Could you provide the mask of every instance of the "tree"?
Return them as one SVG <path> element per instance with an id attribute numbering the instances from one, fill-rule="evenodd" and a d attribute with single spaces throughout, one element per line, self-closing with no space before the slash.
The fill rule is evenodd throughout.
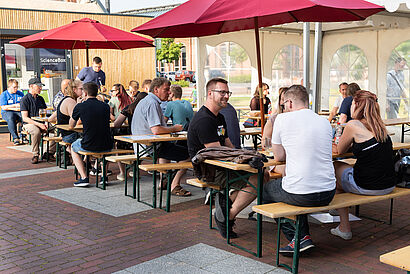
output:
<path id="1" fill-rule="evenodd" d="M 175 43 L 173 38 L 162 38 L 161 41 L 161 46 L 156 52 L 157 60 L 163 62 L 167 63 L 171 63 L 174 61 L 178 61 L 180 57 L 181 51 L 181 49 L 183 45 L 179 43 Z"/>

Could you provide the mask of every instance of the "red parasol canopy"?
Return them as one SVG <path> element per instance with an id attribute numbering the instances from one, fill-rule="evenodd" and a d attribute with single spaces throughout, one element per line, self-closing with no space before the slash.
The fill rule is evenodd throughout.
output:
<path id="1" fill-rule="evenodd" d="M 262 96 L 262 82 L 259 37 L 258 27 L 263 27 L 293 22 L 334 22 L 363 20 L 369 16 L 384 10 L 383 7 L 361 0 L 240 0 L 191 0 L 140 26 L 133 29 L 132 31 L 149 35 L 156 38 L 161 37 L 175 38 L 182 37 L 197 37 L 242 30 L 255 29 L 256 46 L 257 52 L 258 79 L 260 90 L 260 95 L 262 130 L 264 125 L 264 118 Z"/>

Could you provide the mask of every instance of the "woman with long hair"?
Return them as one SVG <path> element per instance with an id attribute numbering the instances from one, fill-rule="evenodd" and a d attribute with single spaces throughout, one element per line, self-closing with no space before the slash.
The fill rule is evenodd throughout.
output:
<path id="1" fill-rule="evenodd" d="M 124 87 L 122 84 L 114 84 L 112 90 L 111 89 L 112 95 L 112 96 L 109 102 L 109 104 L 111 112 L 111 120 L 115 120 L 119 115 L 121 112 L 125 107 L 133 102 L 133 99 L 129 96 Z"/>
<path id="2" fill-rule="evenodd" d="M 269 87 L 266 83 L 262 83 L 263 99 L 264 113 L 267 114 L 268 114 L 271 102 L 267 95 L 269 94 Z M 259 84 L 256 88 L 252 100 L 251 98 L 250 107 L 251 111 L 260 111 L 260 103 Z"/>
<path id="3" fill-rule="evenodd" d="M 357 160 L 353 167 L 345 163 L 336 161 L 334 164 L 337 182 L 337 193 L 347 192 L 365 195 L 384 195 L 390 193 L 395 188 L 395 179 L 393 155 L 392 141 L 380 116 L 380 108 L 377 100 L 377 96 L 369 91 L 360 90 L 355 93 L 352 103 L 351 110 L 353 120 L 349 121 L 346 126 L 338 144 L 333 146 L 334 153 L 346 153 L 351 147 L 353 153 Z M 348 215 L 348 208 L 337 209 L 340 216 L 340 225 L 331 230 L 331 234 L 338 236 L 346 240 L 352 239 L 352 235 Z"/>
<path id="4" fill-rule="evenodd" d="M 262 148 L 265 149 L 269 149 L 265 147 L 266 143 L 265 139 L 271 139 L 275 120 L 278 115 L 284 112 L 283 102 L 284 103 L 283 95 L 288 89 L 288 87 L 280 87 L 279 92 L 278 103 L 276 111 L 270 115 L 265 125 L 261 141 L 262 143 Z M 270 170 L 284 175 L 284 165 L 279 165 L 281 166 L 272 166 Z"/>
<path id="5" fill-rule="evenodd" d="M 48 120 L 49 122 L 53 122 L 57 121 L 57 124 L 68 124 L 70 119 L 72 115 L 73 110 L 76 105 L 83 96 L 83 88 L 81 80 L 72 80 L 70 79 L 67 86 L 63 91 L 64 97 L 57 106 L 57 110 L 53 114 Z M 79 138 L 79 134 L 76 132 L 60 130 L 63 141 L 67 143 L 72 143 Z M 70 145 L 66 148 L 70 153 Z"/>

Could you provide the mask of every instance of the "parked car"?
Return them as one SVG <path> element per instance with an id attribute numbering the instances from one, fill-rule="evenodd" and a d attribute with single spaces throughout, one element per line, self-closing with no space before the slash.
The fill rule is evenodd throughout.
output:
<path id="1" fill-rule="evenodd" d="M 176 81 L 176 72 L 172 71 L 170 72 L 164 72 L 162 77 L 164 77 L 169 80 L 172 81 Z"/>
<path id="2" fill-rule="evenodd" d="M 195 82 L 195 71 L 181 70 L 183 71 L 177 71 L 175 75 L 175 79 L 176 81 L 183 80 L 191 82 Z"/>

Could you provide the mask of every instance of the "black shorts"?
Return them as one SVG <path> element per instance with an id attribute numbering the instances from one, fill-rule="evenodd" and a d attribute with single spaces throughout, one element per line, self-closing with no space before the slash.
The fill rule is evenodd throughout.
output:
<path id="1" fill-rule="evenodd" d="M 172 142 L 162 142 L 160 146 L 158 153 L 158 158 L 163 158 L 168 160 L 179 161 L 187 160 L 189 157 L 188 151 L 186 147 L 179 145 L 176 144 Z"/>

